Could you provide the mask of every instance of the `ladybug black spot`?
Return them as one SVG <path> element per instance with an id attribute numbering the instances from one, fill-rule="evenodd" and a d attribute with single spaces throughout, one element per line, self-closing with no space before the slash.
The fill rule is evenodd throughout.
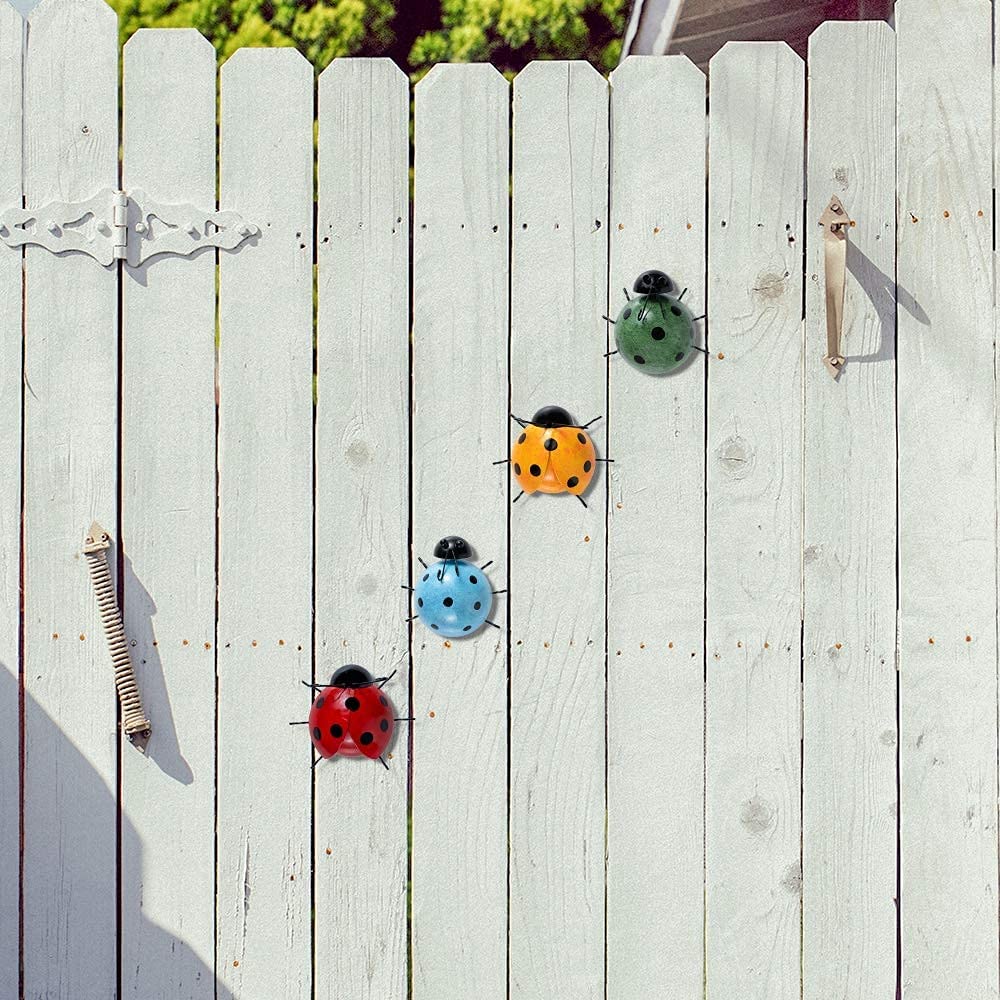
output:
<path id="1" fill-rule="evenodd" d="M 522 444 L 525 442 L 526 438 L 526 433 L 521 433 L 518 438 L 517 440 L 518 444 Z"/>
<path id="2" fill-rule="evenodd" d="M 540 476 L 541 472 L 541 468 L 536 464 L 530 465 L 529 471 L 532 476 L 536 477 Z"/>
<path id="3" fill-rule="evenodd" d="M 651 331 L 651 336 L 654 340 L 659 341 L 665 339 L 665 330 L 661 327 L 654 327 Z"/>
<path id="4" fill-rule="evenodd" d="M 419 607 L 423 607 L 424 603 L 422 599 L 423 598 L 418 598 L 418 605 Z"/>
<path id="5" fill-rule="evenodd" d="M 319 742 L 321 738 L 321 730 L 317 727 L 313 729 L 313 737 L 314 741 Z"/>
<path id="6" fill-rule="evenodd" d="M 577 438 L 581 444 L 586 444 L 586 437 L 584 433 L 578 431 Z"/>
<path id="7" fill-rule="evenodd" d="M 674 304 L 671 308 L 671 312 L 676 316 L 682 315 L 682 311 L 680 307 Z"/>
<path id="8" fill-rule="evenodd" d="M 684 352 L 682 351 L 677 353 L 675 357 L 675 361 L 680 362 L 684 357 Z"/>
<path id="9" fill-rule="evenodd" d="M 567 480 L 567 486 L 570 488 L 575 488 L 578 484 L 579 481 L 577 477 L 573 476 Z"/>
<path id="10" fill-rule="evenodd" d="M 554 438 L 550 438 L 545 441 L 544 445 L 544 449 L 550 452 L 556 450 L 558 447 L 558 441 Z"/>
<path id="11" fill-rule="evenodd" d="M 445 607 L 452 607 L 454 603 L 452 597 L 446 597 L 442 600 Z"/>
<path id="12" fill-rule="evenodd" d="M 330 727 L 330 733 L 333 737 L 338 739 L 343 736 L 343 729 L 339 724 L 335 724 Z"/>
<path id="13" fill-rule="evenodd" d="M 626 308 L 622 314 L 622 318 L 626 320 L 630 318 L 631 314 L 631 308 Z"/>
<path id="14" fill-rule="evenodd" d="M 348 710 L 353 712 L 358 710 L 360 707 L 360 701 L 355 697 L 351 696 L 346 700 L 345 705 Z"/>
<path id="15" fill-rule="evenodd" d="M 521 467 L 519 463 L 515 463 L 514 466 L 515 474 L 519 476 L 521 475 Z"/>
<path id="16" fill-rule="evenodd" d="M 361 744 L 366 746 L 372 743 L 374 738 L 372 733 L 367 731 L 361 734 L 360 740 Z"/>
<path id="17" fill-rule="evenodd" d="M 433 623 L 432 622 L 431 627 L 434 630 L 438 630 L 439 628 L 439 626 L 437 624 Z"/>
<path id="18" fill-rule="evenodd" d="M 477 601 L 476 601 L 474 605 L 474 610 L 478 610 L 477 611 L 481 609 L 481 602 Z"/>
<path id="19" fill-rule="evenodd" d="M 389 723 L 387 719 L 382 719 L 380 723 L 380 729 L 384 732 L 388 731 L 389 727 Z"/>
<path id="20" fill-rule="evenodd" d="M 388 706 L 388 702 L 385 696 L 384 695 L 380 695 L 380 701 L 383 706 Z"/>
<path id="21" fill-rule="evenodd" d="M 471 575 L 470 578 L 470 583 L 474 585 L 478 584 L 478 579 L 475 575 Z"/>
<path id="22" fill-rule="evenodd" d="M 429 578 L 429 573 L 425 573 L 422 578 L 424 580 L 422 581 L 427 581 Z"/>
<path id="23" fill-rule="evenodd" d="M 320 696 L 315 703 L 315 708 L 320 709 L 324 706 L 325 700 L 323 696 Z"/>
<path id="24" fill-rule="evenodd" d="M 634 359 L 637 364 L 644 365 L 646 360 L 640 355 L 634 355 Z"/>
<path id="25" fill-rule="evenodd" d="M 471 625 L 467 625 L 463 627 L 463 632 L 467 632 L 471 630 Z"/>
<path id="26" fill-rule="evenodd" d="M 584 473 L 589 473 L 592 467 L 592 464 L 590 460 L 586 460 L 583 466 Z"/>

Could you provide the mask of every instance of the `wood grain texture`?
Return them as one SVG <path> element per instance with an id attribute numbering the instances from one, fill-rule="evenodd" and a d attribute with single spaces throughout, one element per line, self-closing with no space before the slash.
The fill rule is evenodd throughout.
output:
<path id="1" fill-rule="evenodd" d="M 387 59 L 335 60 L 320 78 L 319 145 L 319 309 L 316 432 L 316 681 L 324 684 L 343 663 L 358 662 L 378 677 L 397 673 L 384 689 L 401 716 L 408 716 L 409 647 L 399 583 L 407 578 L 409 326 L 409 87 L 405 75 Z M 407 987 L 407 724 L 401 723 L 390 749 L 389 771 L 362 757 L 317 767 L 315 799 L 316 941 L 316 997 L 354 996 L 360 1000 L 405 1000 Z"/>
<path id="2" fill-rule="evenodd" d="M 584 505 L 570 494 L 525 496 L 511 514 L 510 970 L 512 998 L 604 997 L 605 717 L 605 579 L 606 481 L 600 463 Z M 535 62 L 520 73 L 514 82 L 511 313 L 511 411 L 527 420 L 543 405 L 562 405 L 581 424 L 606 414 L 606 325 L 601 317 L 607 301 L 607 244 L 609 100 L 608 82 L 585 62 Z M 606 435 L 600 422 L 591 428 L 601 454 Z"/>
<path id="3" fill-rule="evenodd" d="M 712 61 L 710 73 L 709 298 L 712 344 L 708 385 L 707 558 L 706 811 L 707 990 L 710 1000 L 737 995 L 752 1000 L 791 1000 L 800 994 L 800 635 L 802 256 L 804 82 L 802 60 L 781 42 L 728 44 Z"/>
<path id="4" fill-rule="evenodd" d="M 22 396 L 22 254 L 0 247 L 0 735 L 0 963 L 0 1000 L 16 1000 L 19 987 L 19 866 L 20 862 L 19 679 Z M 10 6 L 0 6 L 0 209 L 21 205 L 22 125 L 22 48 L 24 21 Z"/>
<path id="5" fill-rule="evenodd" d="M 705 360 L 698 354 L 683 370 L 666 377 L 649 377 L 612 356 L 610 369 L 611 489 L 608 530 L 608 996 L 686 1000 L 699 994 L 703 985 L 704 603 Z M 638 274 L 651 267 L 668 271 L 696 316 L 705 312 L 706 79 L 686 57 L 629 57 L 612 75 L 611 174 L 609 316 L 615 318 Z M 670 130 L 646 130 L 641 126 L 651 107 L 669 108 Z M 649 851 L 652 829 L 671 849 Z M 648 822 L 635 823 L 635 802 L 642 801 Z M 695 343 L 704 344 L 702 323 Z"/>
<path id="6" fill-rule="evenodd" d="M 805 998 L 893 996 L 896 983 L 896 610 L 895 281 L 895 35 L 884 22 L 827 23 L 811 36 L 809 77 L 806 329 L 805 353 L 803 779 L 803 983 Z M 842 349 L 848 360 L 836 383 L 820 361 L 827 351 L 823 233 L 816 224 L 833 193 L 840 197 L 856 226 L 850 229 Z"/>
<path id="7" fill-rule="evenodd" d="M 489 462 L 507 454 L 509 86 L 500 74 L 488 65 L 440 65 L 416 85 L 413 272 L 412 556 L 431 561 L 436 540 L 451 533 L 467 538 L 481 561 L 494 560 L 487 572 L 495 590 L 507 587 L 506 532 L 507 477 Z M 487 627 L 467 639 L 442 641 L 416 620 L 413 625 L 412 954 L 413 1000 L 506 1000 L 507 926 L 507 721 L 507 633 Z M 492 613 L 505 626 L 507 605 L 501 596 Z"/>
<path id="8" fill-rule="evenodd" d="M 80 550 L 85 533 L 95 519 L 114 532 L 117 522 L 117 267 L 104 268 L 82 254 L 54 255 L 36 246 L 26 250 L 25 391 L 25 743 L 23 923 L 24 997 L 36 1000 L 105 1000 L 116 991 L 116 698 L 108 649 L 98 623 L 91 584 Z M 25 71 L 24 190 L 28 207 L 86 198 L 117 183 L 118 125 L 118 56 L 116 16 L 102 0 L 45 0 L 31 13 Z"/>
<path id="9" fill-rule="evenodd" d="M 907 1000 L 994 998 L 998 995 L 997 863 L 997 728 L 995 400 L 993 331 L 991 5 L 983 0 L 902 0 L 897 6 L 898 54 L 898 282 L 913 299 L 912 308 L 899 309 L 898 379 L 900 635 L 900 720 L 902 991 Z"/>
<path id="10" fill-rule="evenodd" d="M 127 997 L 172 1000 L 214 998 L 215 738 L 215 253 L 203 251 L 193 258 L 159 256 L 134 269 L 123 264 L 122 542 L 125 552 L 124 606 L 125 624 L 152 734 L 145 757 L 126 747 L 122 762 L 122 994 Z M 123 188 L 140 189 L 161 203 L 190 203 L 211 211 L 215 205 L 216 60 L 214 48 L 195 30 L 149 29 L 135 33 L 124 49 Z"/>
<path id="11" fill-rule="evenodd" d="M 220 254 L 219 412 L 218 807 L 217 929 L 219 978 L 234 996 L 271 996 L 302 1000 L 310 995 L 311 747 L 306 733 L 288 722 L 305 717 L 311 698 L 300 682 L 311 677 L 312 454 L 313 68 L 295 49 L 241 49 L 221 71 L 220 208 L 236 210 L 261 230 L 236 252 Z"/>

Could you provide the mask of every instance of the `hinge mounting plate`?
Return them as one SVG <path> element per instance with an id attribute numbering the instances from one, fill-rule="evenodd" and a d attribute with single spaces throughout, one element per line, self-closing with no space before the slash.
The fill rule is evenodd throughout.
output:
<path id="1" fill-rule="evenodd" d="M 82 202 L 52 202 L 37 208 L 9 208 L 0 215 L 0 241 L 13 248 L 29 245 L 40 246 L 55 254 L 73 251 L 84 253 L 106 266 L 121 258 L 134 268 L 161 254 L 188 256 L 207 246 L 231 250 L 260 232 L 259 227 L 247 223 L 239 213 L 232 211 L 206 211 L 190 204 L 169 204 L 156 201 L 139 188 L 128 192 L 108 188 Z"/>

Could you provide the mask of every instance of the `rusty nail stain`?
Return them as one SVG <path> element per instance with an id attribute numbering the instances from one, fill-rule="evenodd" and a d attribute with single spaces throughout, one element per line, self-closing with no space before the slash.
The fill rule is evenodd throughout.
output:
<path id="1" fill-rule="evenodd" d="M 911 212 L 910 214 L 911 222 L 915 224 L 919 221 L 917 217 Z"/>
<path id="2" fill-rule="evenodd" d="M 302 646 L 301 644 L 300 644 L 296 647 L 298 651 L 301 651 L 303 647 Z"/>
<path id="3" fill-rule="evenodd" d="M 984 212 L 983 210 L 979 210 L 977 214 L 977 216 L 981 218 L 984 217 Z"/>
<path id="4" fill-rule="evenodd" d="M 443 645 L 446 648 L 451 648 L 451 642 L 448 640 L 444 640 Z"/>
<path id="5" fill-rule="evenodd" d="M 851 220 L 850 223 L 850 227 L 852 228 L 856 227 L 856 222 L 855 220 Z"/>
<path id="6" fill-rule="evenodd" d="M 717 356 L 718 360 L 723 360 L 725 356 L 723 352 L 719 352 Z"/>
<path id="7" fill-rule="evenodd" d="M 653 233 L 654 235 L 659 233 L 661 228 L 657 226 L 653 228 Z"/>
<path id="8" fill-rule="evenodd" d="M 251 644 L 254 648 L 258 646 L 257 640 L 252 640 Z"/>
<path id="9" fill-rule="evenodd" d="M 279 639 L 278 641 L 278 645 L 280 646 L 284 646 L 285 645 L 285 641 L 283 639 Z"/>
<path id="10" fill-rule="evenodd" d="M 158 646 L 158 641 L 156 640 L 154 640 L 152 644 L 154 648 Z"/>
<path id="11" fill-rule="evenodd" d="M 393 754 L 391 753 L 389 753 L 386 755 L 389 760 L 393 759 Z"/>
<path id="12" fill-rule="evenodd" d="M 204 648 L 207 650 L 211 650 L 211 643 L 206 641 L 204 644 Z"/>
<path id="13" fill-rule="evenodd" d="M 623 231 L 624 229 L 624 225 L 620 223 L 618 225 L 618 229 L 619 231 Z"/>
<path id="14" fill-rule="evenodd" d="M 929 637 L 928 642 L 930 644 L 934 644 L 935 641 L 933 637 Z"/>
<path id="15" fill-rule="evenodd" d="M 435 713 L 433 710 L 429 712 L 429 716 L 430 718 L 434 718 L 435 717 Z"/>
<path id="16" fill-rule="evenodd" d="M 968 643 L 972 641 L 972 636 L 967 634 L 964 640 Z"/>
<path id="17" fill-rule="evenodd" d="M 842 643 L 838 643 L 835 643 L 835 648 L 839 650 L 840 649 L 842 648 Z"/>
<path id="18" fill-rule="evenodd" d="M 674 648 L 674 645 L 672 641 L 668 643 L 668 648 L 670 649 Z"/>
<path id="19" fill-rule="evenodd" d="M 645 644 L 644 643 L 640 643 L 639 649 L 643 649 L 645 648 Z"/>
<path id="20" fill-rule="evenodd" d="M 523 640 L 518 640 L 516 644 L 517 645 L 519 646 L 522 645 Z"/>
<path id="21" fill-rule="evenodd" d="M 290 875 L 290 881 L 295 881 L 295 877 L 294 875 Z"/>
<path id="22" fill-rule="evenodd" d="M 616 656 L 620 656 L 622 655 L 622 651 L 621 650 L 617 650 Z"/>
<path id="23" fill-rule="evenodd" d="M 950 218 L 950 212 L 946 209 L 943 213 L 944 218 Z"/>
<path id="24" fill-rule="evenodd" d="M 721 658 L 719 653 L 717 651 L 714 655 L 714 659 L 717 660 L 718 660 Z"/>
<path id="25" fill-rule="evenodd" d="M 59 634 L 56 632 L 52 633 L 52 639 L 57 639 L 59 638 Z"/>
<path id="26" fill-rule="evenodd" d="M 617 509 L 622 509 L 623 505 L 623 504 L 619 502 L 615 504 Z"/>
<path id="27" fill-rule="evenodd" d="M 769 644 L 770 643 L 766 642 L 764 644 L 764 649 L 768 649 L 769 648 Z"/>
<path id="28" fill-rule="evenodd" d="M 687 229 L 690 230 L 693 228 L 693 224 L 689 222 L 687 224 Z"/>
<path id="29" fill-rule="evenodd" d="M 737 647 L 740 648 L 742 648 L 742 642 L 740 641 L 737 642 Z"/>
<path id="30" fill-rule="evenodd" d="M 238 960 L 234 960 L 233 962 L 233 966 L 236 967 L 240 966 L 239 965 L 239 961 Z"/>
<path id="31" fill-rule="evenodd" d="M 544 645 L 544 648 L 549 648 L 550 646 L 549 642 L 545 641 L 543 645 Z"/>
<path id="32" fill-rule="evenodd" d="M 326 853 L 328 856 L 332 855 L 332 849 L 328 848 L 326 848 Z"/>
<path id="33" fill-rule="evenodd" d="M 584 537 L 584 541 L 587 542 L 591 541 L 590 540 L 590 536 L 589 535 L 585 535 Z"/>
<path id="34" fill-rule="evenodd" d="M 82 632 L 79 636 L 79 640 L 81 641 L 85 641 L 85 634 L 83 633 Z"/>
<path id="35" fill-rule="evenodd" d="M 189 640 L 185 639 L 181 641 L 183 646 L 188 646 L 189 644 Z"/>

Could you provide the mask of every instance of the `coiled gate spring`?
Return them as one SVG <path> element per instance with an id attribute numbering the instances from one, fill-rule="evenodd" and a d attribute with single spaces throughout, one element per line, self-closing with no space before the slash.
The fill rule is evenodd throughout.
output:
<path id="1" fill-rule="evenodd" d="M 87 561 L 95 591 L 100 616 L 111 653 L 116 688 L 123 716 L 122 726 L 126 735 L 132 743 L 142 749 L 151 732 L 150 722 L 145 716 L 137 683 L 130 657 L 126 637 L 107 558 L 111 542 L 108 533 L 95 522 L 91 527 L 83 551 Z"/>

